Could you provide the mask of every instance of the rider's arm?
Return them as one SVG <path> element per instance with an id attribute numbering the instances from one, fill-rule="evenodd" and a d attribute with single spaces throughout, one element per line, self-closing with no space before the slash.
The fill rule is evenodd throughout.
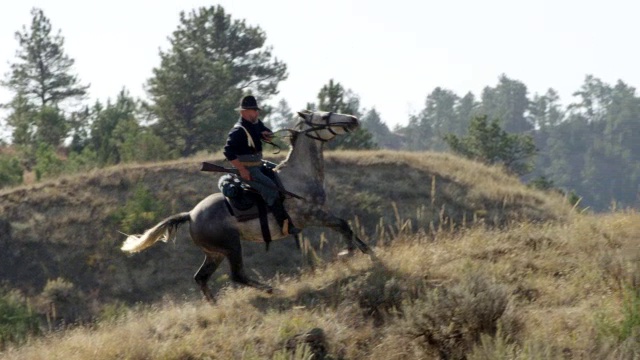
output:
<path id="1" fill-rule="evenodd" d="M 245 180 L 251 180 L 251 176 L 247 168 L 241 163 L 239 159 L 235 158 L 237 159 L 231 160 L 230 159 L 230 163 L 239 171 L 239 175 Z"/>
<path id="2" fill-rule="evenodd" d="M 267 141 L 271 141 L 273 137 L 273 133 L 268 127 L 267 128 L 261 120 L 259 123 L 259 124 L 261 135 L 263 139 Z"/>

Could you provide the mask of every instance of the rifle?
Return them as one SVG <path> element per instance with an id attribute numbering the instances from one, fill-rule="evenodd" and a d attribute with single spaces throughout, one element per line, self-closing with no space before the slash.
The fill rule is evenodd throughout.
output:
<path id="1" fill-rule="evenodd" d="M 202 162 L 201 171 L 210 172 L 221 172 L 234 174 L 239 175 L 238 169 L 232 168 L 227 168 L 214 164 L 206 162 Z M 306 201 L 306 199 L 298 195 L 281 188 L 277 186 L 273 186 L 266 184 L 262 184 L 268 187 L 278 191 L 286 195 Z M 241 177 L 240 180 L 245 181 Z"/>

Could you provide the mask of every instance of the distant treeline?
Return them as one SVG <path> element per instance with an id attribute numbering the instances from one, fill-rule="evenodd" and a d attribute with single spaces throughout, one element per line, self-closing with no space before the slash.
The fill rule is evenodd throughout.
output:
<path id="1" fill-rule="evenodd" d="M 582 198 L 581 205 L 600 211 L 615 207 L 638 207 L 640 191 L 640 100 L 634 88 L 621 81 L 612 86 L 591 75 L 586 76 L 584 83 L 574 94 L 577 101 L 562 107 L 557 91 L 550 89 L 543 95 L 527 96 L 527 87 L 523 83 L 503 75 L 495 87 L 485 87 L 479 100 L 470 92 L 461 97 L 449 90 L 437 88 L 427 96 L 425 107 L 418 115 L 412 117 L 407 127 L 395 130 L 399 134 L 404 134 L 404 149 L 447 151 L 447 144 L 443 140 L 447 134 L 465 135 L 471 120 L 478 116 L 487 116 L 492 119 L 497 119 L 506 132 L 531 136 L 538 150 L 533 171 L 524 179 L 544 178 L 555 187 L 574 192 Z"/>
<path id="2" fill-rule="evenodd" d="M 10 71 L 0 84 L 13 94 L 12 101 L 3 105 L 8 115 L 3 121 L 11 133 L 10 143 L 0 144 L 0 187 L 23 183 L 25 174 L 34 174 L 36 179 L 127 162 L 157 161 L 219 150 L 238 115 L 234 110 L 241 96 L 248 93 L 256 95 L 265 109 L 261 117 L 274 129 L 293 126 L 295 115 L 285 99 L 269 107 L 269 101 L 277 92 L 278 84 L 288 76 L 286 63 L 272 56 L 271 48 L 265 46 L 266 34 L 260 27 L 247 25 L 244 20 L 234 19 L 219 5 L 179 13 L 180 24 L 170 37 L 171 48 L 159 53 L 161 61 L 145 84 L 148 94 L 147 100 L 134 99 L 125 88 L 111 100 L 87 104 L 85 100 L 88 89 L 73 72 L 74 60 L 64 52 L 64 39 L 59 31 L 53 31 L 50 21 L 40 9 L 32 9 L 32 22 L 17 32 L 18 50 Z M 349 113 L 359 116 L 363 125 L 358 131 L 330 144 L 333 149 L 364 149 L 377 148 L 449 151 L 451 137 L 467 137 L 475 119 L 483 118 L 497 122 L 506 133 L 531 138 L 538 149 L 533 168 L 523 180 L 543 179 L 551 187 L 574 192 L 583 199 L 580 205 L 603 211 L 611 206 L 638 206 L 640 166 L 640 101 L 633 88 L 620 81 L 613 87 L 592 76 L 586 76 L 585 83 L 574 93 L 578 101 L 562 107 L 556 90 L 550 89 L 543 95 L 528 96 L 527 86 L 503 74 L 494 87 L 486 86 L 479 98 L 470 92 L 462 96 L 439 86 L 427 95 L 424 109 L 410 118 L 406 126 L 389 129 L 375 108 L 363 109 L 356 93 L 331 78 L 307 105 L 307 109 Z"/>

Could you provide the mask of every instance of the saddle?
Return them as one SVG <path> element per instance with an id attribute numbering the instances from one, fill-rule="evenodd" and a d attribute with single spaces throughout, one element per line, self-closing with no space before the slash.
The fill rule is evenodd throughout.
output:
<path id="1" fill-rule="evenodd" d="M 271 239 L 267 216 L 269 212 L 266 202 L 258 192 L 247 184 L 241 181 L 238 175 L 234 174 L 226 174 L 221 176 L 218 182 L 218 186 L 225 199 L 225 203 L 230 214 L 234 216 L 240 223 L 258 218 L 260 219 L 261 230 L 264 240 L 267 244 L 267 250 Z M 283 187 L 277 175 L 273 170 L 276 166 L 276 164 L 263 160 L 262 172 L 271 179 L 280 187 Z"/>
<path id="2" fill-rule="evenodd" d="M 261 203 L 266 209 L 266 203 L 259 193 L 246 184 L 242 183 L 238 176 L 234 174 L 225 174 L 219 179 L 218 186 L 225 198 L 228 212 L 235 217 L 238 221 L 242 222 L 255 219 L 259 217 Z"/>

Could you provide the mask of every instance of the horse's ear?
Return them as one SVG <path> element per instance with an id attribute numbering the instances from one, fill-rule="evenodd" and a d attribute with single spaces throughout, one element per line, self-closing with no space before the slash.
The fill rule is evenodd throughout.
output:
<path id="1" fill-rule="evenodd" d="M 300 117 L 306 120 L 307 118 L 306 116 L 308 115 L 308 111 L 306 110 L 302 111 L 299 111 L 297 112 Z"/>

